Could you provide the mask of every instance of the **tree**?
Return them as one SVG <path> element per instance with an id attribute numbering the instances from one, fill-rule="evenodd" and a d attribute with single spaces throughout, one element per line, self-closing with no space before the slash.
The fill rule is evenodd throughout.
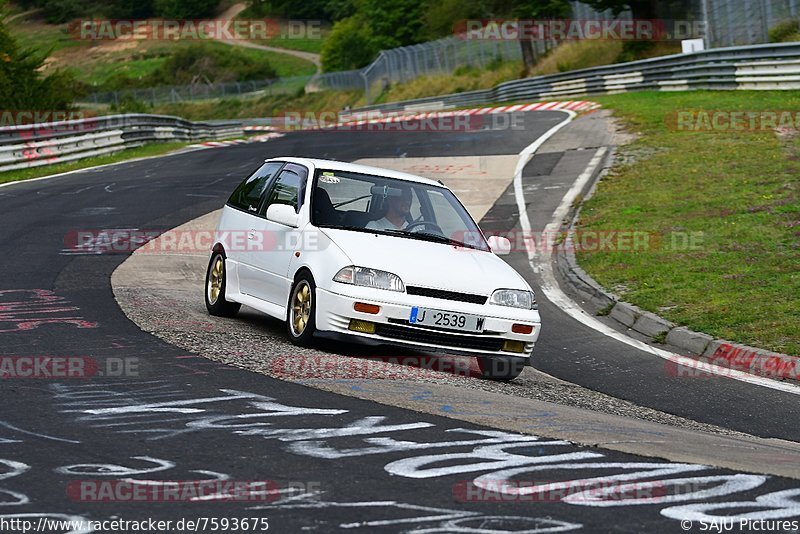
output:
<path id="1" fill-rule="evenodd" d="M 566 0 L 528 0 L 521 2 L 516 2 L 512 10 L 511 15 L 518 20 L 532 19 L 561 18 L 569 17 L 572 9 Z M 531 73 L 536 63 L 536 59 L 535 52 L 531 38 L 520 36 L 520 44 L 523 62 L 523 68 L 526 76 Z"/>
<path id="2" fill-rule="evenodd" d="M 657 18 L 659 11 L 659 3 L 664 3 L 657 0 L 582 0 L 599 12 L 608 9 L 616 15 L 630 9 L 634 19 L 649 20 Z"/>
<path id="3" fill-rule="evenodd" d="M 369 26 L 375 42 L 381 50 L 414 44 L 425 41 L 422 34 L 424 11 L 423 0 L 393 0 L 389 3 L 385 0 L 360 0 L 358 4 L 358 13 Z"/>
<path id="4" fill-rule="evenodd" d="M 290 19 L 320 19 L 334 22 L 348 17 L 356 13 L 356 6 L 353 0 L 306 0 L 302 1 L 292 0 L 248 0 L 250 12 L 256 16 L 272 16 Z"/>
<path id="5" fill-rule="evenodd" d="M 431 40 L 451 36 L 456 31 L 461 31 L 465 20 L 476 20 L 488 18 L 489 14 L 487 3 L 482 0 L 430 0 L 425 10 L 423 19 L 425 40 Z"/>
<path id="6" fill-rule="evenodd" d="M 323 44 L 321 52 L 321 62 L 324 71 L 328 72 L 360 68 L 368 64 L 380 50 L 375 40 L 370 27 L 360 16 L 356 15 L 342 20 L 335 23 L 331 32 Z"/>
<path id="7" fill-rule="evenodd" d="M 214 15 L 215 10 L 218 4 L 218 0 L 155 0 L 155 10 L 157 15 L 169 19 L 198 19 Z"/>
<path id="8" fill-rule="evenodd" d="M 5 110 L 45 110 L 50 111 L 70 109 L 78 88 L 72 77 L 61 70 L 44 77 L 39 71 L 44 63 L 45 57 L 30 49 L 22 49 L 11 36 L 0 20 L 0 101 Z"/>

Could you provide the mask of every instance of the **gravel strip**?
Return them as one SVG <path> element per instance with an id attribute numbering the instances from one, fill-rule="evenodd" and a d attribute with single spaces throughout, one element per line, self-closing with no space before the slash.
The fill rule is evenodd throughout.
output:
<path id="1" fill-rule="evenodd" d="M 402 380 L 411 382 L 444 384 L 548 402 L 657 423 L 685 429 L 728 436 L 748 436 L 731 430 L 694 421 L 637 405 L 554 378 L 529 367 L 511 384 L 479 379 L 474 358 L 424 355 L 387 347 L 379 349 L 326 341 L 320 342 L 319 350 L 296 347 L 288 341 L 284 324 L 252 309 L 243 307 L 237 318 L 229 319 L 208 316 L 202 298 L 202 282 L 198 281 L 197 292 L 149 288 L 114 287 L 115 296 L 122 310 L 142 329 L 172 344 L 212 360 L 232 365 L 275 378 L 347 394 L 347 388 L 333 387 L 349 379 Z M 457 374 L 425 368 L 432 365 L 434 369 L 455 370 Z M 384 361 L 404 359 L 406 364 Z"/>

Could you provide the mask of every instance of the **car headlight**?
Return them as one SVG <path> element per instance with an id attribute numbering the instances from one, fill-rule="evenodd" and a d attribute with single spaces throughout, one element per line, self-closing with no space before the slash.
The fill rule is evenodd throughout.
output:
<path id="1" fill-rule="evenodd" d="M 401 292 L 405 291 L 404 285 L 401 279 L 395 274 L 380 270 L 370 268 L 354 266 L 347 266 L 342 269 L 334 276 L 333 280 L 337 282 Z"/>
<path id="2" fill-rule="evenodd" d="M 526 309 L 536 309 L 538 308 L 533 291 L 505 289 L 499 289 L 494 291 L 489 300 L 490 304 Z"/>

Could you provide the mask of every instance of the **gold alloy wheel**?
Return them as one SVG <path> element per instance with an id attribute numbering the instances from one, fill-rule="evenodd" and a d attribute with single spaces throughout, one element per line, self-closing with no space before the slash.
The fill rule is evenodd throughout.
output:
<path id="1" fill-rule="evenodd" d="M 222 286 L 224 273 L 224 262 L 221 256 L 218 256 L 215 261 L 211 270 L 209 278 L 209 301 L 212 305 L 216 303 L 222 290 Z"/>
<path id="2" fill-rule="evenodd" d="M 307 282 L 303 280 L 296 286 L 292 296 L 291 311 L 291 315 L 290 319 L 293 334 L 299 337 L 304 331 L 309 321 L 311 312 L 312 298 L 311 290 Z"/>

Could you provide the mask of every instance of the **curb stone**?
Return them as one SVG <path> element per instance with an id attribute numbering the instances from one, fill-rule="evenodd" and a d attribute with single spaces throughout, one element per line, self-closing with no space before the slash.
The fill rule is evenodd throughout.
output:
<path id="1" fill-rule="evenodd" d="M 609 315 L 613 319 L 614 319 L 628 328 L 632 328 L 643 311 L 635 306 L 618 300 L 614 305 Z"/>
<path id="2" fill-rule="evenodd" d="M 611 145 L 602 165 L 596 170 L 587 187 L 587 192 L 577 208 L 573 208 L 566 231 L 567 235 L 562 245 L 555 247 L 556 271 L 560 276 L 562 282 L 568 283 L 577 294 L 593 307 L 599 310 L 610 309 L 608 316 L 626 329 L 633 330 L 650 338 L 650 342 L 660 344 L 653 338 L 660 338 L 668 344 L 684 351 L 686 356 L 695 357 L 698 361 L 698 370 L 709 364 L 779 380 L 800 380 L 800 357 L 777 353 L 724 340 L 677 325 L 650 312 L 645 311 L 632 304 L 620 300 L 618 296 L 606 290 L 578 265 L 574 252 L 573 237 L 583 204 L 592 196 L 600 179 L 611 169 L 617 149 Z"/>
<path id="3" fill-rule="evenodd" d="M 634 330 L 651 338 L 655 338 L 661 336 L 666 336 L 676 325 L 650 312 L 643 312 L 638 318 L 632 328 Z"/>
<path id="4" fill-rule="evenodd" d="M 670 330 L 666 337 L 666 342 L 671 345 L 686 348 L 691 354 L 698 355 L 703 354 L 709 344 L 713 341 L 713 337 L 709 335 L 692 331 L 687 328 L 678 326 Z"/>

